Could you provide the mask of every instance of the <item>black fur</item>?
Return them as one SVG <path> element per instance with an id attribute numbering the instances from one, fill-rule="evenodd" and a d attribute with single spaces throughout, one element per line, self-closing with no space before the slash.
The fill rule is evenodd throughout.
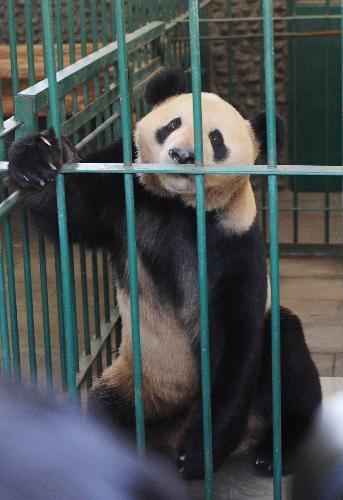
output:
<path id="1" fill-rule="evenodd" d="M 260 155 L 266 156 L 267 152 L 267 132 L 266 113 L 262 112 L 256 115 L 250 122 L 256 137 L 259 143 L 260 149 Z M 285 141 L 286 132 L 284 123 L 282 119 L 278 116 L 276 116 L 276 145 L 277 151 L 281 151 Z"/>
<path id="2" fill-rule="evenodd" d="M 182 123 L 181 118 L 178 117 L 169 122 L 167 125 L 158 129 L 155 134 L 157 142 L 160 144 L 163 144 L 167 138 L 172 132 L 180 127 Z"/>
<path id="3" fill-rule="evenodd" d="M 223 161 L 228 158 L 229 154 L 229 150 L 225 144 L 224 141 L 222 133 L 218 129 L 214 129 L 216 130 L 211 131 L 209 135 L 210 140 L 213 148 L 214 154 L 214 161 L 217 162 Z"/>
<path id="4" fill-rule="evenodd" d="M 270 320 L 264 318 L 267 288 L 266 261 L 262 235 L 256 219 L 250 230 L 241 235 L 224 233 L 214 212 L 207 212 L 206 217 L 208 257 L 208 284 L 214 468 L 218 467 L 228 455 L 237 448 L 245 430 L 250 409 L 255 406 L 269 424 L 257 457 L 266 469 L 270 467 L 271 394 L 270 385 Z M 158 308 L 167 305 L 173 310 L 185 335 L 198 327 L 197 235 L 195 209 L 186 206 L 177 198 L 161 198 L 147 191 L 135 176 L 134 181 L 138 256 L 154 285 L 151 298 Z M 66 176 L 66 187 L 69 240 L 93 247 L 108 247 L 115 265 L 116 281 L 120 288 L 128 290 L 126 227 L 123 175 L 110 175 L 81 174 Z M 9 175 L 15 185 L 21 188 L 23 201 L 38 227 L 56 241 L 58 234 L 54 177 L 58 170 L 51 169 L 51 162 L 59 169 L 63 161 L 79 158 L 75 148 L 63 137 L 60 144 L 51 130 L 17 141 L 10 150 Z M 283 346 L 283 418 L 288 450 L 297 447 L 307 423 L 320 401 L 319 379 L 305 343 L 300 322 L 295 316 L 282 310 L 281 327 Z M 184 436 L 179 445 L 178 456 L 186 458 L 182 460 L 183 476 L 190 478 L 203 477 L 202 426 L 202 405 L 199 397 L 192 410 L 191 418 Z M 133 421 L 133 401 L 125 401 L 113 387 L 100 384 L 92 393 L 90 403 L 95 413 L 102 412 L 118 424 L 131 426 Z M 90 155 L 80 161 L 122 162 L 122 145 L 118 142 L 106 149 Z M 148 92 L 155 103 L 168 97 L 163 86 L 176 91 L 164 74 L 151 83 Z M 199 339 L 191 337 L 193 352 L 197 363 L 200 383 L 200 358 Z M 42 134 L 51 144 L 42 141 Z"/>
<path id="5" fill-rule="evenodd" d="M 167 98 L 185 93 L 187 89 L 187 77 L 184 71 L 178 68 L 172 68 L 170 69 L 165 69 L 161 71 L 147 84 L 144 96 L 148 104 L 154 106 L 159 104 L 166 100 Z"/>

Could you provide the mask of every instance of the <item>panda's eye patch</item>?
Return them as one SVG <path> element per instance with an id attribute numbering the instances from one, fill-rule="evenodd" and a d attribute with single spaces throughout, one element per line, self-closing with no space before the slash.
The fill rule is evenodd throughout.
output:
<path id="1" fill-rule="evenodd" d="M 211 142 L 214 153 L 214 159 L 217 163 L 224 160 L 228 157 L 229 153 L 229 149 L 226 147 L 222 133 L 217 129 L 215 129 L 209 133 L 209 138 Z"/>
<path id="2" fill-rule="evenodd" d="M 171 133 L 180 127 L 182 123 L 181 118 L 178 117 L 169 122 L 168 124 L 160 128 L 156 131 L 156 139 L 159 144 L 163 144 L 163 143 Z"/>

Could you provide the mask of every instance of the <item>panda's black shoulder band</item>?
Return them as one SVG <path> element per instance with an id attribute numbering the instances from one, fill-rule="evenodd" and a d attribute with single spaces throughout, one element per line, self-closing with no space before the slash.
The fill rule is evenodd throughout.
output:
<path id="1" fill-rule="evenodd" d="M 161 103 L 167 99 L 167 98 L 185 93 L 187 89 L 187 77 L 184 71 L 178 68 L 171 68 L 169 69 L 164 69 L 151 79 L 149 83 L 147 84 L 144 96 L 147 103 L 150 105 L 154 106 Z"/>

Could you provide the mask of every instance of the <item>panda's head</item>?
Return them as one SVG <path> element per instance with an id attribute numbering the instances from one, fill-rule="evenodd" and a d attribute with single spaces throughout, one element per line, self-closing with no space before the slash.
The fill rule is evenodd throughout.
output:
<path id="1" fill-rule="evenodd" d="M 136 124 L 135 139 L 137 150 L 137 162 L 167 164 L 175 163 L 180 164 L 194 164 L 194 137 L 192 93 L 186 93 L 186 75 L 181 69 L 163 70 L 148 83 L 144 97 L 154 109 Z M 265 115 L 261 114 L 251 121 L 245 120 L 234 107 L 215 94 L 202 92 L 203 145 L 203 158 L 206 165 L 222 164 L 243 165 L 254 164 L 259 153 L 263 153 L 266 146 L 266 122 Z M 195 177 L 190 175 L 157 175 L 141 174 L 141 180 L 149 189 L 167 196 L 179 195 L 189 202 L 194 199 L 195 189 Z M 241 184 L 249 181 L 247 176 L 214 175 L 205 175 L 205 186 L 207 194 L 215 193 L 219 201 L 223 193 L 230 194 Z"/>

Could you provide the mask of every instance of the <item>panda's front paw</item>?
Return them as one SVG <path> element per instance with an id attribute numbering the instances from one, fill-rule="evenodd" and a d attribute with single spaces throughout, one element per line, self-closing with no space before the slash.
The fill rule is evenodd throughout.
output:
<path id="1" fill-rule="evenodd" d="M 53 129 L 51 129 L 19 139 L 12 144 L 9 151 L 9 159 L 8 174 L 11 181 L 15 186 L 23 189 L 32 188 L 39 189 L 54 180 L 62 164 L 62 155 L 59 141 L 56 136 Z"/>
<path id="2" fill-rule="evenodd" d="M 201 431 L 190 430 L 185 436 L 179 448 L 177 458 L 177 467 L 181 475 L 186 479 L 202 479 L 204 476 L 204 465 L 203 442 L 203 436 Z"/>

